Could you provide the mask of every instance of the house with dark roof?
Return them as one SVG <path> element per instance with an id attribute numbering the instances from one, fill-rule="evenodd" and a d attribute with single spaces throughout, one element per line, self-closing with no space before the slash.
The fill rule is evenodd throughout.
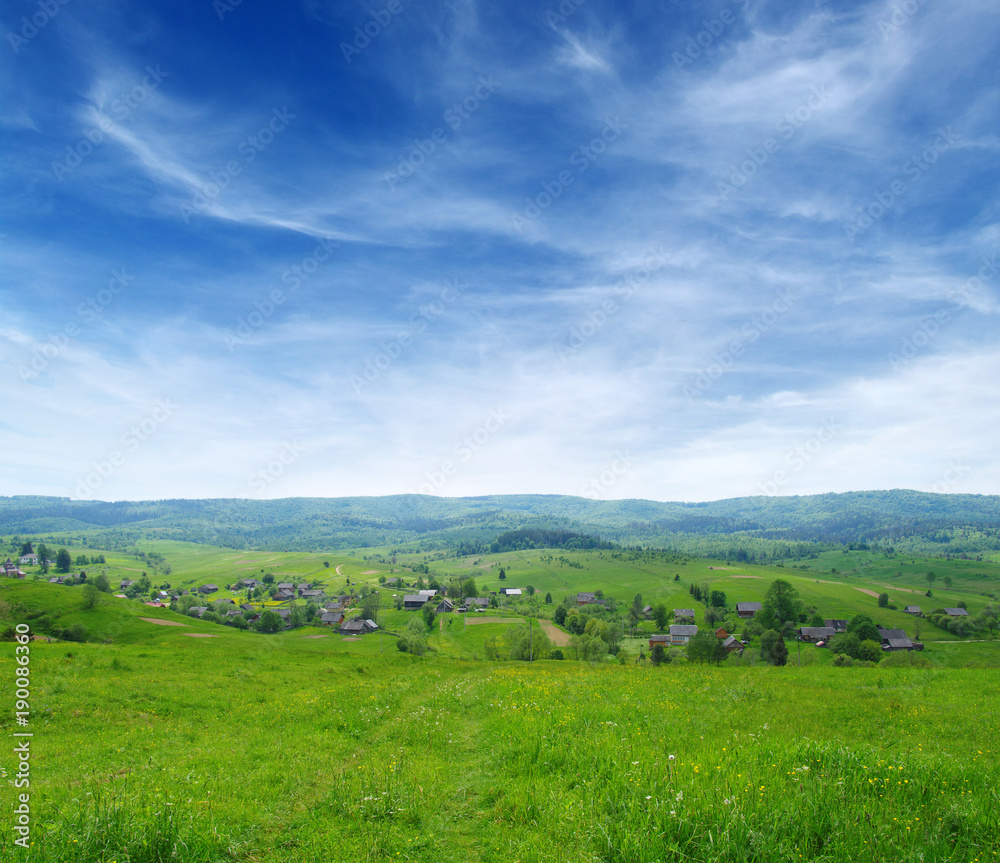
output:
<path id="1" fill-rule="evenodd" d="M 970 612 L 963 608 L 958 607 L 954 608 L 943 608 L 944 612 L 951 617 L 961 617 L 968 616 Z"/>
<path id="2" fill-rule="evenodd" d="M 436 613 L 448 613 L 454 611 L 454 604 L 447 598 L 442 597 L 436 608 Z"/>
<path id="3" fill-rule="evenodd" d="M 39 561 L 38 555 L 34 553 L 30 553 L 19 558 L 19 564 L 24 565 L 37 565 Z"/>
<path id="4" fill-rule="evenodd" d="M 275 585 L 277 589 L 281 590 L 294 591 L 294 585 L 289 582 L 282 582 Z"/>
<path id="5" fill-rule="evenodd" d="M 418 610 L 431 598 L 422 594 L 416 594 L 414 595 L 408 595 L 404 596 L 404 610 Z"/>
<path id="6" fill-rule="evenodd" d="M 647 605 L 643 607 L 641 614 L 645 617 L 643 618 L 649 619 L 652 617 L 653 611 L 653 607 L 647 604 Z"/>
<path id="7" fill-rule="evenodd" d="M 673 609 L 673 614 L 675 619 L 687 619 L 694 620 L 695 614 L 694 609 L 685 608 L 680 609 Z"/>
<path id="8" fill-rule="evenodd" d="M 287 601 L 295 598 L 295 594 L 293 590 L 289 589 L 278 589 L 273 598 L 278 601 Z"/>
<path id="9" fill-rule="evenodd" d="M 882 649 L 886 651 L 909 650 L 915 649 L 915 644 L 909 639 L 904 630 L 900 629 L 889 629 L 878 627 L 881 637 L 881 643 Z"/>
<path id="10" fill-rule="evenodd" d="M 669 647 L 671 644 L 671 636 L 668 634 L 656 634 L 649 637 L 649 648 L 652 649 L 655 644 L 659 643 L 664 645 L 664 647 Z"/>
<path id="11" fill-rule="evenodd" d="M 300 597 L 308 601 L 321 602 L 326 598 L 325 592 L 321 589 L 308 589 L 300 592 Z"/>
<path id="12" fill-rule="evenodd" d="M 904 613 L 910 614 L 919 617 L 923 617 L 921 607 L 917 605 L 907 605 L 904 609 Z"/>
<path id="13" fill-rule="evenodd" d="M 729 652 L 737 652 L 742 655 L 745 646 L 737 639 L 732 635 L 728 635 L 722 642 L 723 647 Z"/>
<path id="14" fill-rule="evenodd" d="M 204 594 L 208 594 L 213 593 L 218 591 L 218 586 L 214 584 L 207 584 L 201 585 L 198 589 L 199 593 Z"/>
<path id="15" fill-rule="evenodd" d="M 187 611 L 188 616 L 192 616 L 200 618 L 208 611 L 208 607 L 201 607 L 193 606 Z"/>
<path id="16" fill-rule="evenodd" d="M 738 616 L 743 619 L 752 619 L 762 608 L 762 602 L 737 602 L 736 606 Z"/>
<path id="17" fill-rule="evenodd" d="M 339 630 L 341 634 L 346 635 L 356 635 L 355 636 L 377 631 L 378 627 L 376 623 L 369 619 L 353 618 L 342 623 Z"/>
<path id="18" fill-rule="evenodd" d="M 798 631 L 800 640 L 809 643 L 827 642 L 836 634 L 834 628 L 830 626 L 824 626 L 822 627 L 801 627 Z"/>
<path id="19" fill-rule="evenodd" d="M 583 592 L 579 592 L 576 597 L 578 605 L 595 604 L 599 602 L 595 593 Z"/>
<path id="20" fill-rule="evenodd" d="M 674 624 L 669 627 L 670 638 L 672 646 L 682 646 L 687 644 L 698 632 L 698 627 L 694 625 Z"/>
<path id="21" fill-rule="evenodd" d="M 485 610 L 489 604 L 489 600 L 484 597 L 465 597 L 463 604 L 463 608 L 466 610 L 477 610 L 475 609 Z"/>
<path id="22" fill-rule="evenodd" d="M 339 628 L 344 618 L 343 612 L 340 610 L 335 611 L 323 611 L 320 617 L 320 620 L 323 625 L 334 626 Z"/>
<path id="23" fill-rule="evenodd" d="M 254 588 L 263 585 L 263 583 L 255 578 L 244 578 L 240 583 L 246 587 Z"/>

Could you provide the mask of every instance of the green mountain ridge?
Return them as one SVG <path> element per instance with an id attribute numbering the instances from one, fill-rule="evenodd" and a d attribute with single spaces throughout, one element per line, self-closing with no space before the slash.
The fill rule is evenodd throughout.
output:
<path id="1" fill-rule="evenodd" d="M 169 539 L 273 550 L 339 549 L 392 546 L 463 549 L 472 554 L 507 531 L 531 528 L 571 530 L 629 546 L 666 547 L 696 554 L 752 560 L 778 559 L 808 553 L 811 546 L 862 544 L 912 553 L 979 554 L 1000 549 L 1000 495 L 936 494 L 898 489 L 781 497 L 756 496 L 695 503 L 627 499 L 602 501 L 562 495 L 494 495 L 458 498 L 406 495 L 372 497 L 249 499 L 177 499 L 105 502 L 38 496 L 0 497 L 0 531 L 13 534 L 63 533 L 80 535 L 114 546 L 143 537 Z"/>

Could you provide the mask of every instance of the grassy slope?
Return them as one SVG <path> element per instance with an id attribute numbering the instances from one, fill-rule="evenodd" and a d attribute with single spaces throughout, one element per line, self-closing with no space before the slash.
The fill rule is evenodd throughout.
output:
<path id="1" fill-rule="evenodd" d="M 860 669 L 624 669 L 549 662 L 529 667 L 454 660 L 436 654 L 420 661 L 391 649 L 380 655 L 377 640 L 306 639 L 294 634 L 265 639 L 235 632 L 219 639 L 186 639 L 165 628 L 153 642 L 119 645 L 33 645 L 33 805 L 36 845 L 27 856 L 11 846 L 7 818 L 0 827 L 0 861 L 138 861 L 148 842 L 186 843 L 185 861 L 230 860 L 264 863 L 340 858 L 347 847 L 357 860 L 464 861 L 643 861 L 666 860 L 771 861 L 996 860 L 997 808 L 991 794 L 999 778 L 993 729 L 979 720 L 1000 707 L 991 672 Z M 110 805 L 101 828 L 93 820 L 94 807 Z M 0 673 L 9 677 L 11 660 L 5 650 Z"/>

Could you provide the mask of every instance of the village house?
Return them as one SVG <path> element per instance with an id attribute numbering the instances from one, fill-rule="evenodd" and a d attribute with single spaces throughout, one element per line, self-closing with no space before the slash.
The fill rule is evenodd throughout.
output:
<path id="1" fill-rule="evenodd" d="M 454 604 L 447 598 L 443 597 L 436 607 L 436 613 L 448 613 L 454 611 Z"/>
<path id="2" fill-rule="evenodd" d="M 200 607 L 194 606 L 189 608 L 187 612 L 188 616 L 192 616 L 200 618 L 208 611 L 208 607 Z"/>
<path id="3" fill-rule="evenodd" d="M 664 644 L 664 647 L 669 647 L 671 643 L 671 638 L 669 634 L 656 634 L 649 637 L 649 648 L 652 649 L 656 643 Z"/>
<path id="4" fill-rule="evenodd" d="M 645 619 L 651 619 L 653 612 L 653 607 L 647 604 L 642 610 L 642 614 Z"/>
<path id="5" fill-rule="evenodd" d="M 18 578 L 24 578 L 26 574 L 20 570 L 18 565 L 13 562 L 9 557 L 3 564 L 4 573 L 7 577 Z"/>
<path id="6" fill-rule="evenodd" d="M 922 612 L 920 606 L 914 605 L 907 605 L 904 609 L 904 613 L 910 614 L 919 617 L 923 617 Z"/>
<path id="7" fill-rule="evenodd" d="M 343 612 L 340 609 L 335 611 L 323 611 L 320 617 L 320 620 L 323 625 L 334 626 L 339 628 L 344 618 Z"/>
<path id="8" fill-rule="evenodd" d="M 18 562 L 22 565 L 38 565 L 39 561 L 38 555 L 34 553 L 30 553 L 20 557 Z"/>
<path id="9" fill-rule="evenodd" d="M 695 613 L 693 609 L 683 608 L 685 609 L 673 609 L 674 620 L 687 619 L 694 621 Z"/>
<path id="10" fill-rule="evenodd" d="M 599 604 L 600 602 L 595 593 L 582 592 L 577 594 L 577 602 L 578 606 L 589 604 Z"/>
<path id="11" fill-rule="evenodd" d="M 944 612 L 951 617 L 961 617 L 968 616 L 969 612 L 963 608 L 958 607 L 954 608 L 943 608 Z"/>
<path id="12" fill-rule="evenodd" d="M 752 619 L 762 608 L 762 603 L 758 602 L 737 602 L 736 606 L 738 616 L 743 619 Z"/>
<path id="13" fill-rule="evenodd" d="M 465 610 L 484 610 L 488 608 L 489 600 L 484 597 L 467 597 L 464 599 L 463 608 Z"/>
<path id="14" fill-rule="evenodd" d="M 834 634 L 841 634 L 847 632 L 848 622 L 846 619 L 824 619 L 824 626 L 834 629 Z"/>
<path id="15" fill-rule="evenodd" d="M 369 619 L 353 618 L 342 623 L 339 630 L 340 634 L 357 636 L 378 630 L 377 624 Z"/>
<path id="16" fill-rule="evenodd" d="M 199 593 L 204 594 L 209 594 L 214 593 L 218 591 L 218 586 L 214 584 L 207 584 L 201 585 L 198 589 Z"/>
<path id="17" fill-rule="evenodd" d="M 825 626 L 821 627 L 801 627 L 798 631 L 800 640 L 804 642 L 811 643 L 827 642 L 836 634 L 834 628 L 830 626 Z"/>
<path id="18" fill-rule="evenodd" d="M 278 601 L 287 601 L 295 598 L 295 592 L 291 589 L 278 589 L 274 594 L 273 598 Z"/>
<path id="19" fill-rule="evenodd" d="M 672 646 L 684 646 L 698 633 L 698 627 L 694 625 L 674 624 L 669 627 L 670 638 Z"/>
<path id="20" fill-rule="evenodd" d="M 419 610 L 428 601 L 429 597 L 422 594 L 416 594 L 414 595 L 408 595 L 404 596 L 404 610 Z"/>
<path id="21" fill-rule="evenodd" d="M 321 602 L 326 599 L 326 593 L 321 589 L 309 589 L 301 592 L 300 597 L 308 601 Z"/>
<path id="22" fill-rule="evenodd" d="M 501 595 L 514 596 L 522 596 L 522 590 L 517 588 L 502 588 L 498 591 Z"/>
<path id="23" fill-rule="evenodd" d="M 887 651 L 908 650 L 912 650 L 916 649 L 916 645 L 909 638 L 903 629 L 887 629 L 882 627 L 878 627 L 881 637 L 881 645 L 883 650 Z"/>
<path id="24" fill-rule="evenodd" d="M 729 652 L 737 651 L 741 656 L 745 646 L 737 639 L 732 635 L 728 635 L 722 642 L 723 647 Z"/>

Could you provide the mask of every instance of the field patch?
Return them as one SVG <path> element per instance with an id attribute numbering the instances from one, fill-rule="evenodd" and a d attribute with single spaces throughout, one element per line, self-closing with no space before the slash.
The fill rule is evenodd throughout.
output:
<path id="1" fill-rule="evenodd" d="M 372 575 L 377 574 L 381 571 L 377 570 L 368 570 L 361 573 L 364 575 Z"/>
<path id="2" fill-rule="evenodd" d="M 557 647 L 565 646 L 569 644 L 570 638 L 569 634 L 561 630 L 552 623 L 546 620 L 539 620 L 542 629 L 553 645 Z"/>
<path id="3" fill-rule="evenodd" d="M 318 635 L 311 635 L 303 636 L 303 638 L 308 639 L 320 639 L 330 637 L 326 634 L 320 634 Z"/>
<path id="4" fill-rule="evenodd" d="M 867 595 L 877 598 L 879 595 L 878 593 L 869 589 L 861 588 L 853 588 L 856 590 Z"/>
<path id="5" fill-rule="evenodd" d="M 168 626 L 180 626 L 185 627 L 191 625 L 186 623 L 146 617 L 140 617 L 139 619 L 152 624 Z"/>
<path id="6" fill-rule="evenodd" d="M 480 617 L 473 617 L 469 616 L 465 618 L 469 625 L 496 623 L 518 623 L 523 622 L 523 618 L 513 617 L 496 617 L 492 616 Z"/>
<path id="7" fill-rule="evenodd" d="M 197 638 L 217 638 L 221 636 L 207 633 L 184 633 L 183 635 L 188 637 Z"/>
<path id="8" fill-rule="evenodd" d="M 730 578 L 741 579 L 763 579 L 763 576 L 749 575 L 734 575 Z"/>

